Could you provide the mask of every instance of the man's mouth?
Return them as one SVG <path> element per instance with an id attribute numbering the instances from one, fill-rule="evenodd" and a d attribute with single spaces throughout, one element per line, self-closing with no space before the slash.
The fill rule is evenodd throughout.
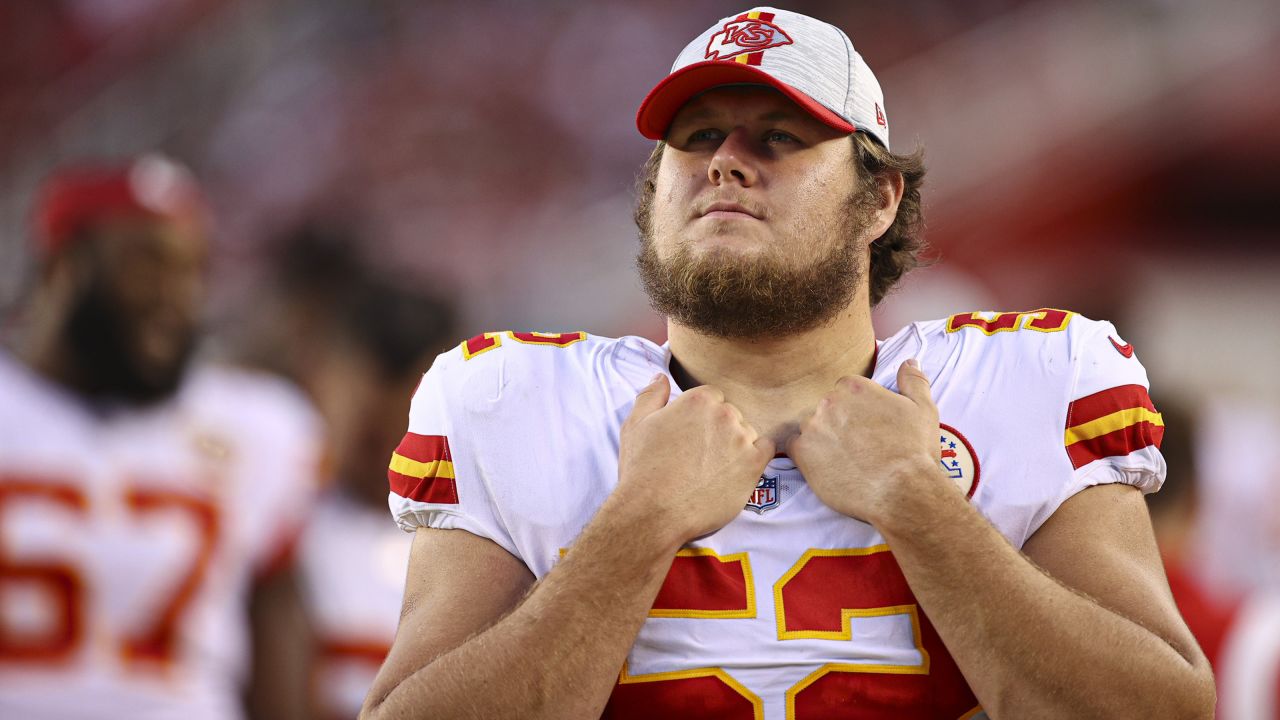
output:
<path id="1" fill-rule="evenodd" d="M 701 217 L 718 218 L 761 219 L 761 214 L 751 210 L 740 204 L 729 201 L 717 201 L 705 207 L 701 213 Z"/>

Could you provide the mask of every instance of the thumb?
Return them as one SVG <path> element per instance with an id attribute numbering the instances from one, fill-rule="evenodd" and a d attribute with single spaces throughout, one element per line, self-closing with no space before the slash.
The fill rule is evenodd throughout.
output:
<path id="1" fill-rule="evenodd" d="M 900 394 L 910 399 L 920 407 L 933 407 L 930 384 L 928 380 L 921 370 L 916 359 L 910 358 L 899 366 L 897 377 L 898 390 Z"/>
<path id="2" fill-rule="evenodd" d="M 670 394 L 670 386 L 669 381 L 665 374 L 659 373 L 654 378 L 637 396 L 635 404 L 627 421 L 632 422 L 637 422 L 663 408 L 667 404 Z"/>

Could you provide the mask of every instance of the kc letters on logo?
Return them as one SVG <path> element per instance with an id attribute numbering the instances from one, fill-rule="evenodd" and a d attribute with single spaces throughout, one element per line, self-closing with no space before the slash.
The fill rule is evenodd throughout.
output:
<path id="1" fill-rule="evenodd" d="M 710 38 L 705 56 L 708 60 L 723 60 L 743 54 L 756 52 L 793 43 L 789 35 L 779 27 L 767 21 L 756 19 L 740 19 L 726 23 L 722 29 Z"/>

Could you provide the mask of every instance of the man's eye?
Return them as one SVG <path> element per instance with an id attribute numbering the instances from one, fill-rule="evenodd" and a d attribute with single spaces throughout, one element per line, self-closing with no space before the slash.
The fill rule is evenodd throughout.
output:
<path id="1" fill-rule="evenodd" d="M 771 130 L 765 136 L 765 141 L 768 143 L 788 143 L 796 141 L 794 137 L 784 132 L 776 130 Z"/>
<path id="2" fill-rule="evenodd" d="M 687 142 L 692 143 L 710 141 L 715 141 L 720 139 L 724 136 L 720 131 L 710 128 L 696 130 L 690 134 Z"/>

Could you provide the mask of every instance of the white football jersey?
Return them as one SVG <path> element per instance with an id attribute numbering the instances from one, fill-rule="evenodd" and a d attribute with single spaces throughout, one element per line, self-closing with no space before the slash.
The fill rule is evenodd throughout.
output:
<path id="1" fill-rule="evenodd" d="M 228 368 L 195 367 L 174 399 L 146 409 L 96 408 L 0 353 L 0 622 L 0 717 L 33 720 L 177 718 L 184 720 L 226 720 L 243 716 L 241 697 L 248 659 L 247 599 L 254 575 L 272 570 L 296 539 L 313 493 L 320 426 L 304 397 L 278 379 Z"/>
<path id="2" fill-rule="evenodd" d="M 323 498 L 307 525 L 300 544 L 298 559 L 305 602 L 318 643 L 315 682 L 317 705 L 323 719 L 355 719 L 395 636 L 403 595 L 412 538 L 386 521 L 385 513 L 332 493 Z"/>
<path id="3" fill-rule="evenodd" d="M 982 716 L 978 703 L 915 600 L 882 536 L 870 525 L 836 513 L 818 500 L 793 462 L 780 456 L 769 463 L 744 511 L 731 524 L 682 548 L 629 655 L 604 716 L 610 718 L 892 718 L 952 720 Z M 668 373 L 669 351 L 644 339 L 506 332 L 477 336 L 438 358 L 414 396 L 407 435 L 390 462 L 391 510 L 401 527 L 459 528 L 490 539 L 518 557 L 540 578 L 548 573 L 616 485 L 620 429 L 638 394 L 656 372 Z M 1042 310 L 1024 313 L 967 314 L 909 326 L 878 346 L 873 379 L 894 391 L 899 364 L 917 357 L 940 410 L 939 459 L 951 479 L 1015 547 L 1020 547 L 1064 501 L 1087 486 L 1120 482 L 1153 492 L 1162 482 L 1165 467 L 1157 448 L 1164 427 L 1148 396 L 1146 372 L 1113 326 L 1063 311 Z"/>

